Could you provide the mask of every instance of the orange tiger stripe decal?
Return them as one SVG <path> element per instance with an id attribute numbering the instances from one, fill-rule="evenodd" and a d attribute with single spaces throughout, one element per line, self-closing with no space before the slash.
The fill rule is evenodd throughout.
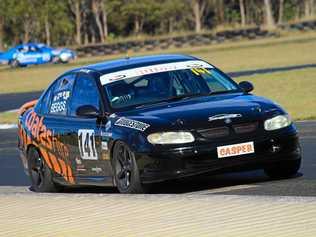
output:
<path id="1" fill-rule="evenodd" d="M 46 163 L 50 169 L 53 169 L 53 166 L 51 162 L 50 158 L 48 154 L 45 150 L 46 149 L 40 148 L 41 155 L 42 155 Z"/>
<path id="2" fill-rule="evenodd" d="M 60 141 L 55 137 L 53 135 L 52 131 L 46 127 L 46 126 L 43 122 L 44 118 L 37 115 L 34 110 L 27 114 L 25 124 L 27 129 L 32 137 L 28 135 L 26 131 L 21 127 L 20 134 L 21 139 L 25 149 L 29 144 L 33 144 L 40 149 L 40 151 L 46 163 L 50 169 L 64 177 L 67 182 L 75 183 L 70 164 L 69 157 L 69 151 L 67 146 Z M 21 113 L 24 113 L 23 109 L 31 107 L 37 102 L 35 101 L 28 103 L 21 107 Z"/>

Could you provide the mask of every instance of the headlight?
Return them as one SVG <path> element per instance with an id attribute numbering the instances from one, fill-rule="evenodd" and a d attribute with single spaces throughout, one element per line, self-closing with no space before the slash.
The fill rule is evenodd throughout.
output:
<path id="1" fill-rule="evenodd" d="M 69 60 L 71 58 L 71 54 L 68 52 L 65 52 L 61 53 L 59 57 L 60 57 L 61 61 L 65 62 Z"/>
<path id="2" fill-rule="evenodd" d="M 160 133 L 155 133 L 148 135 L 147 140 L 152 144 L 175 144 L 190 143 L 194 141 L 195 140 L 193 135 L 189 132 L 162 132 Z"/>
<path id="3" fill-rule="evenodd" d="M 269 119 L 264 122 L 264 126 L 265 130 L 269 131 L 283 128 L 289 126 L 291 124 L 291 120 L 289 116 L 290 115 L 279 115 L 274 117 L 270 119 Z"/>

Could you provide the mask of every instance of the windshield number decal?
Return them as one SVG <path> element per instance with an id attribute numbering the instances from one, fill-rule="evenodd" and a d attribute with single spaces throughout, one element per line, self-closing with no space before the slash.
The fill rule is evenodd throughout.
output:
<path id="1" fill-rule="evenodd" d="M 191 70 L 195 75 L 200 76 L 202 74 L 207 74 L 211 75 L 211 73 L 205 68 L 192 68 Z"/>
<path id="2" fill-rule="evenodd" d="M 96 160 L 98 159 L 95 142 L 95 134 L 94 130 L 90 129 L 79 129 L 78 132 L 78 143 L 80 155 L 83 160 Z"/>

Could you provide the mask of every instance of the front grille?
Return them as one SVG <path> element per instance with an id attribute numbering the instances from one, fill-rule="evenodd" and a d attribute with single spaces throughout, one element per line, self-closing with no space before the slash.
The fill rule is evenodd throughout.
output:
<path id="1" fill-rule="evenodd" d="M 255 123 L 247 123 L 243 124 L 233 125 L 233 128 L 236 134 L 240 134 L 249 133 L 256 131 L 258 127 L 258 122 L 253 122 Z"/>
<path id="2" fill-rule="evenodd" d="M 205 138 L 212 139 L 216 138 L 220 138 L 225 137 L 229 135 L 229 128 L 227 127 L 217 127 L 219 128 L 214 128 L 199 130 L 197 131 Z"/>
<path id="3" fill-rule="evenodd" d="M 237 135 L 251 133 L 256 132 L 258 128 L 258 122 L 253 122 L 249 123 L 246 123 L 238 124 L 227 126 L 213 128 L 203 129 L 197 130 L 197 131 L 203 138 L 210 139 L 214 139 L 223 138 L 232 135 Z"/>

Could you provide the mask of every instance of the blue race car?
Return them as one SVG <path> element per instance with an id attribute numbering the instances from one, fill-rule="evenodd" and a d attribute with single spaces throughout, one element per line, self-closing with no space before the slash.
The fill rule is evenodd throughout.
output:
<path id="1" fill-rule="evenodd" d="M 21 67 L 34 64 L 57 63 L 67 63 L 75 58 L 76 56 L 75 52 L 69 49 L 65 48 L 58 49 L 52 48 L 44 44 L 27 43 L 29 44 L 22 44 L 10 49 L 6 52 L 0 53 L 0 64 L 8 64 L 13 67 L 17 67 L 21 66 Z"/>

